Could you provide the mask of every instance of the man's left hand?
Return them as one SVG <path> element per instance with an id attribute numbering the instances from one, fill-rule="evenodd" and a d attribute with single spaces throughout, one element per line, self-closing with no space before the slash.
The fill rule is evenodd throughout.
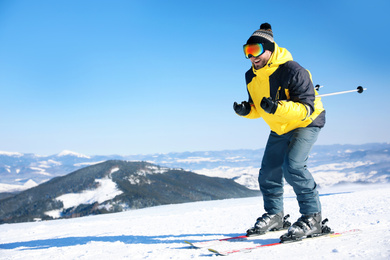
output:
<path id="1" fill-rule="evenodd" d="M 276 110 L 278 105 L 278 101 L 275 101 L 270 98 L 263 97 L 263 98 L 260 104 L 261 108 L 266 112 L 270 114 L 274 114 Z"/>

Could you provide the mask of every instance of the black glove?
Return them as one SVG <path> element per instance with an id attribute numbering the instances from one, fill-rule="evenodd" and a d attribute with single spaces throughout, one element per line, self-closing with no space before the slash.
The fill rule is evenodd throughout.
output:
<path id="1" fill-rule="evenodd" d="M 244 101 L 240 104 L 237 104 L 237 102 L 234 102 L 233 107 L 234 111 L 239 115 L 241 116 L 245 116 L 249 114 L 251 110 L 251 106 L 248 102 Z"/>
<path id="2" fill-rule="evenodd" d="M 265 110 L 264 111 L 270 114 L 274 114 L 276 110 L 278 105 L 278 101 L 275 101 L 270 98 L 266 98 L 264 96 L 260 104 L 261 108 Z"/>

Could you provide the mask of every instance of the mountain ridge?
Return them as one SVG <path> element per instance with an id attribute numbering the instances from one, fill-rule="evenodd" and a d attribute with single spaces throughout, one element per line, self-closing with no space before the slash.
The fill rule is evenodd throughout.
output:
<path id="1" fill-rule="evenodd" d="M 55 177 L 64 175 L 82 168 L 109 160 L 144 161 L 171 168 L 180 168 L 200 174 L 213 177 L 222 177 L 231 179 L 252 189 L 258 189 L 257 176 L 264 149 L 240 149 L 236 150 L 206 151 L 141 155 L 94 155 L 88 156 L 66 150 L 54 155 L 46 156 L 16 153 L 0 152 L 0 194 L 0 198 L 6 196 L 13 192 L 20 192 L 30 186 L 25 185 L 28 181 L 40 184 Z M 388 182 L 390 155 L 390 143 L 371 143 L 359 145 L 340 144 L 330 145 L 317 145 L 313 147 L 308 164 L 310 170 L 315 169 L 314 174 L 319 171 L 325 177 L 332 165 L 338 164 L 339 172 L 349 172 L 358 171 L 365 176 L 358 177 L 369 182 L 374 178 L 368 179 L 372 172 L 378 172 L 372 176 L 377 176 L 379 181 L 380 174 L 384 181 Z M 350 182 L 355 182 L 346 175 L 339 181 Z M 65 152 L 68 156 L 57 156 Z M 351 165 L 346 166 L 345 162 L 351 162 Z"/>
<path id="2" fill-rule="evenodd" d="M 175 169 L 163 167 L 146 162 L 132 162 L 116 160 L 110 160 L 105 162 L 80 169 L 64 176 L 56 177 L 39 185 L 4 199 L 0 200 L 0 223 L 28 222 L 39 219 L 44 220 L 59 218 L 79 217 L 94 214 L 112 213 L 130 209 L 135 209 L 160 205 L 209 200 L 248 197 L 257 195 L 260 193 L 249 189 L 229 179 L 213 177 L 209 177 L 180 169 Z M 104 185 L 112 189 L 100 189 Z"/>

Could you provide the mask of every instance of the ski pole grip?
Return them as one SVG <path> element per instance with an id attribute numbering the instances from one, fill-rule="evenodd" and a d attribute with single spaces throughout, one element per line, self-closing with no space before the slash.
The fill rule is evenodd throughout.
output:
<path id="1" fill-rule="evenodd" d="M 318 90 L 323 87 L 324 86 L 322 86 L 318 84 L 315 86 L 316 91 L 320 91 Z"/>

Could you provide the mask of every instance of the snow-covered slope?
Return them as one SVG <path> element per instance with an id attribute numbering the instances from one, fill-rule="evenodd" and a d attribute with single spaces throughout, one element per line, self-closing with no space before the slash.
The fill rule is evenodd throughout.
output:
<path id="1" fill-rule="evenodd" d="M 7 259 L 164 259 L 215 259 L 216 257 L 205 249 L 192 249 L 182 242 L 186 240 L 198 241 L 238 235 L 242 233 L 254 223 L 255 219 L 263 213 L 261 198 L 246 198 L 181 204 L 155 207 L 112 214 L 85 217 L 74 219 L 46 221 L 42 222 L 0 225 L 0 259 Z M 390 185 L 340 186 L 321 190 L 321 199 L 323 207 L 323 214 L 330 219 L 329 224 L 336 232 L 360 227 L 363 232 L 356 235 L 334 238 L 316 239 L 274 247 L 258 249 L 249 253 L 240 253 L 222 258 L 223 259 L 314 259 L 390 259 Z M 285 211 L 291 215 L 293 221 L 299 217 L 297 204 L 294 195 L 287 193 L 285 197 Z M 260 236 L 254 243 L 265 242 Z"/>
<path id="2" fill-rule="evenodd" d="M 22 185 L 3 184 L 0 184 L 0 193 L 3 192 L 16 192 L 21 191 L 37 186 L 37 183 L 30 179 L 25 183 Z"/>

